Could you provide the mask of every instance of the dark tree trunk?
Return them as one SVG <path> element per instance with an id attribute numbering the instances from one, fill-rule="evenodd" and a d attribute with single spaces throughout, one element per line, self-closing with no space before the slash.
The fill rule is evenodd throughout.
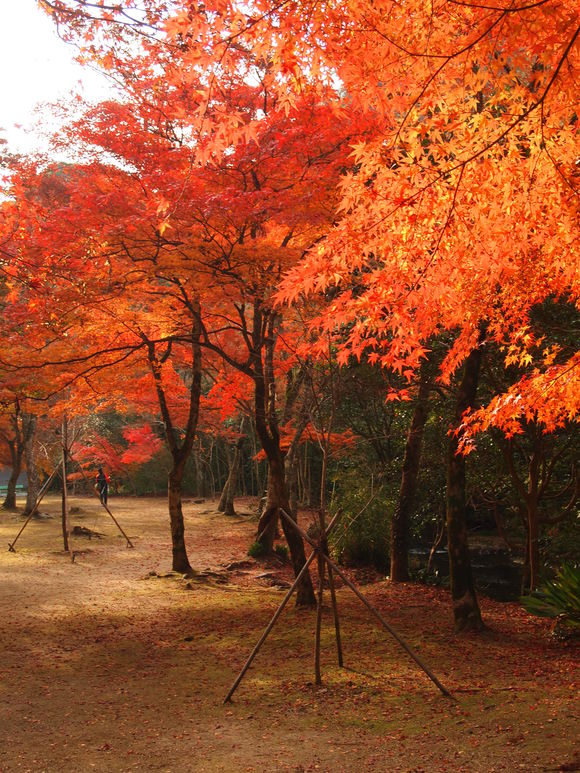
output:
<path id="1" fill-rule="evenodd" d="M 289 512 L 295 519 L 298 511 L 299 491 L 299 484 L 298 480 L 299 466 L 299 459 L 297 456 L 293 456 L 293 458 L 286 462 L 286 474 L 288 483 L 289 495 L 289 504 L 290 510 Z"/>
<path id="2" fill-rule="evenodd" d="M 2 506 L 2 509 L 13 511 L 17 509 L 16 502 L 16 485 L 21 472 L 21 456 L 13 451 L 13 444 L 10 444 L 11 446 L 12 469 L 10 477 L 7 484 L 7 489 L 5 499 Z"/>
<path id="3" fill-rule="evenodd" d="M 23 461 L 27 448 L 33 444 L 36 425 L 36 416 L 22 412 L 20 402 L 17 398 L 14 404 L 13 414 L 10 416 L 11 432 L 10 436 L 2 435 L 9 448 L 12 468 L 11 476 L 8 482 L 6 496 L 2 508 L 9 510 L 16 510 L 16 488 L 18 479 L 22 471 Z"/>
<path id="4" fill-rule="evenodd" d="M 190 574 L 193 571 L 188 558 L 185 542 L 185 530 L 182 506 L 182 482 L 184 471 L 184 465 L 177 463 L 171 471 L 168 478 L 168 501 L 172 542 L 172 569 L 177 572 Z"/>
<path id="5" fill-rule="evenodd" d="M 238 439 L 235 445 L 233 454 L 229 452 L 229 474 L 223 489 L 218 506 L 218 511 L 230 516 L 235 516 L 234 498 L 237 488 L 240 461 L 244 437 Z"/>
<path id="6" fill-rule="evenodd" d="M 278 534 L 279 512 L 280 507 L 285 507 L 282 503 L 284 496 L 281 492 L 285 491 L 285 485 L 284 472 L 281 481 L 276 462 L 268 463 L 268 483 L 266 492 L 265 503 L 258 523 L 257 540 L 268 554 L 273 551 L 274 541 Z M 290 515 L 290 504 L 288 501 L 287 511 Z"/>
<path id="7" fill-rule="evenodd" d="M 408 553 L 410 521 L 413 510 L 419 472 L 424 427 L 428 416 L 430 384 L 425 367 L 422 367 L 418 392 L 410 428 L 407 436 L 399 496 L 397 505 L 392 518 L 390 544 L 390 579 L 394 582 L 405 582 L 409 580 Z"/>
<path id="8" fill-rule="evenodd" d="M 255 386 L 254 405 L 256 430 L 268 461 L 268 503 L 258 525 L 258 539 L 267 549 L 271 551 L 280 508 L 292 516 L 287 487 L 283 454 L 280 444 L 278 421 L 276 413 L 276 397 L 273 362 L 276 337 L 275 329 L 276 317 L 273 313 L 266 317 L 257 305 L 254 309 L 254 322 L 252 356 L 252 374 Z M 288 545 L 296 577 L 306 562 L 304 544 L 299 534 L 285 519 L 281 519 L 284 533 Z M 301 605 L 314 605 L 316 601 L 310 573 L 305 571 L 298 586 L 296 604 Z M 262 361 L 262 350 L 266 352 Z"/>
<path id="9" fill-rule="evenodd" d="M 470 560 L 467 530 L 465 484 L 466 477 L 464 456 L 458 452 L 458 438 L 451 433 L 448 446 L 447 469 L 447 531 L 451 590 L 456 631 L 481 630 L 483 625 L 474 585 Z M 481 359 L 481 349 L 478 347 L 471 352 L 466 361 L 463 378 L 457 393 L 454 430 L 460 425 L 464 412 L 474 405 L 477 389 Z"/>
<path id="10" fill-rule="evenodd" d="M 37 418 L 34 414 L 29 417 L 29 434 L 25 444 L 24 452 L 27 472 L 27 499 L 26 501 L 24 515 L 28 515 L 32 510 L 36 503 L 40 489 L 40 482 L 36 462 L 36 434 Z"/>
<path id="11" fill-rule="evenodd" d="M 68 496 L 67 481 L 68 428 L 68 424 L 66 414 L 64 414 L 62 422 L 62 459 L 61 463 L 62 477 L 62 498 L 61 521 L 63 540 L 63 547 L 65 551 L 69 551 L 70 547 L 69 542 Z"/>
<path id="12" fill-rule="evenodd" d="M 149 365 L 154 379 L 161 413 L 163 418 L 166 440 L 173 462 L 168 478 L 168 504 L 172 543 L 172 569 L 177 572 L 189 574 L 193 572 L 188 557 L 185 542 L 185 530 L 182 506 L 182 483 L 187 461 L 192 453 L 198 423 L 201 392 L 202 368 L 202 358 L 200 341 L 201 335 L 201 309 L 198 300 L 187 298 L 187 306 L 192 315 L 193 321 L 191 335 L 192 369 L 189 390 L 189 407 L 186 425 L 178 430 L 174 426 L 161 374 L 163 365 L 172 350 L 169 344 L 163 356 L 157 353 L 156 344 L 150 341 L 142 334 L 143 339 L 147 345 Z"/>
<path id="13" fill-rule="evenodd" d="M 286 487 L 284 465 L 281 455 L 278 459 L 272 460 L 269 465 L 268 505 L 260 521 L 263 533 L 261 541 L 266 545 L 273 543 L 280 507 L 296 521 L 296 515 L 292 513 Z M 285 518 L 280 519 L 285 538 L 288 544 L 295 576 L 299 573 L 306 561 L 305 549 L 302 539 L 296 530 L 289 524 Z M 297 605 L 315 605 L 315 595 L 310 576 L 307 572 L 304 576 L 306 580 L 300 583 L 297 589 Z"/>

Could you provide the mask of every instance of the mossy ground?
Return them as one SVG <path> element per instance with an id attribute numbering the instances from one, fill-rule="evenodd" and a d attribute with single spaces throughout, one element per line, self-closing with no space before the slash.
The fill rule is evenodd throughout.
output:
<path id="1" fill-rule="evenodd" d="M 103 511 L 90 499 L 73 502 L 81 508 L 70 520 L 105 535 L 99 540 L 76 539 L 74 564 L 62 550 L 56 498 L 41 508 L 56 518 L 31 522 L 17 544 L 16 553 L 0 552 L 1 615 L 0 646 L 0 771 L 100 772 L 133 771 L 195 772 L 286 771 L 543 771 L 580 769 L 576 738 L 580 709 L 577 702 L 578 649 L 552 640 L 547 623 L 529 616 L 516 605 L 481 600 L 488 629 L 481 635 L 454 636 L 447 591 L 415 585 L 392 586 L 382 581 L 362 590 L 454 695 L 455 701 L 445 697 L 344 586 L 338 592 L 346 668 L 338 669 L 331 612 L 326 610 L 323 634 L 323 686 L 313 685 L 314 612 L 288 606 L 232 699 L 224 705 L 224 697 L 285 593 L 259 580 L 263 566 L 226 570 L 231 561 L 244 561 L 257 524 L 250 514 L 231 519 L 216 512 L 214 503 L 188 503 L 184 507 L 190 560 L 201 575 L 192 581 L 169 574 L 170 556 L 168 517 L 163 499 L 111 499 L 111 508 L 136 545 L 132 551 Z M 22 521 L 18 515 L 1 513 L 0 544 L 12 541 Z M 275 574 L 291 580 L 289 567 L 275 567 Z"/>

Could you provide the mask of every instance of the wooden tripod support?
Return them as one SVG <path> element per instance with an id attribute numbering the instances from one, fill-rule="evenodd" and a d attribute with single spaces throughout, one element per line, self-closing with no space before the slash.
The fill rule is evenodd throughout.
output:
<path id="1" fill-rule="evenodd" d="M 36 513 L 46 492 L 59 471 L 59 467 L 56 467 L 41 488 L 36 500 L 35 504 L 21 528 L 14 539 L 9 545 L 9 552 L 16 552 L 14 546 L 29 522 Z"/>
<path id="2" fill-rule="evenodd" d="M 314 540 L 302 530 L 290 515 L 281 508 L 280 512 L 283 518 L 296 529 L 300 536 L 310 544 L 313 550 L 256 645 L 225 698 L 224 703 L 230 702 L 233 695 L 291 597 L 300 580 L 312 562 L 317 558 L 319 574 L 315 644 L 315 676 L 316 684 L 321 684 L 320 659 L 320 639 L 322 615 L 323 590 L 325 567 L 328 569 L 336 637 L 339 667 L 343 665 L 343 660 L 338 611 L 336 600 L 333 572 L 337 573 L 343 581 L 381 624 L 395 639 L 446 697 L 453 698 L 451 694 L 427 667 L 412 649 L 363 595 L 329 556 L 328 538 L 340 516 L 340 512 L 336 514 L 327 527 L 325 527 L 323 512 L 319 514 L 319 532 L 318 539 Z"/>
<path id="3" fill-rule="evenodd" d="M 8 545 L 9 552 L 16 552 L 14 547 L 17 541 L 32 518 L 37 512 L 43 498 L 55 477 L 59 472 L 59 464 L 53 471 L 41 488 L 34 506 L 13 541 Z M 135 548 L 130 539 L 106 504 L 101 503 L 127 542 L 127 548 Z M 74 563 L 74 551 L 70 551 L 67 543 L 64 548 L 71 553 L 71 559 Z M 89 482 L 81 466 L 81 472 L 85 481 Z M 69 450 L 68 455 L 72 462 L 73 458 Z M 63 487 L 66 488 L 66 482 L 63 482 Z M 94 492 L 97 497 L 98 495 L 96 492 Z"/>
<path id="4" fill-rule="evenodd" d="M 122 528 L 108 507 L 104 502 L 100 502 L 111 518 L 125 539 L 127 543 L 127 548 L 134 548 L 133 544 L 128 536 Z M 90 484 L 90 482 L 86 476 L 84 470 L 79 463 L 79 467 L 83 478 L 89 485 L 89 487 L 100 500 L 99 494 L 94 490 Z M 71 461 L 73 460 L 72 454 L 69 454 Z"/>

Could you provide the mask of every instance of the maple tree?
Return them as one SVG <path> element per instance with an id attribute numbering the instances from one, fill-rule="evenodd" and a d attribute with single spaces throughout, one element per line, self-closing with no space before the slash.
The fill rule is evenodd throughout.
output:
<path id="1" fill-rule="evenodd" d="M 141 105 L 150 133 L 172 133 L 174 144 L 185 149 L 190 173 L 216 159 L 230 176 L 236 155 L 257 154 L 252 139 L 260 134 L 259 148 L 268 147 L 268 126 L 288 118 L 308 100 L 324 104 L 329 132 L 355 116 L 369 119 L 373 127 L 349 132 L 352 154 L 341 159 L 340 202 L 315 239 L 301 241 L 302 260 L 279 262 L 287 277 L 278 298 L 298 302 L 305 293 L 326 295 L 314 325 L 325 348 L 328 335 L 334 338 L 342 361 L 362 354 L 412 380 L 435 335 L 451 330 L 455 339 L 441 367 L 441 378 L 448 382 L 485 342 L 480 333 L 504 349 L 506 366 L 521 368 L 523 376 L 466 421 L 457 416 L 463 452 L 469 450 L 473 432 L 494 425 L 510 434 L 522 432 L 522 420 L 538 421 L 547 432 L 578 416 L 579 354 L 546 347 L 531 331 L 530 316 L 536 306 L 551 296 L 578 306 L 578 204 L 576 87 L 579 31 L 577 9 L 571 0 L 524 4 L 464 3 L 442 0 L 430 7 L 418 2 L 281 3 L 259 2 L 171 3 L 149 0 L 138 13 L 130 2 L 108 8 L 80 0 L 41 0 L 41 4 L 60 24 L 64 35 L 81 43 L 82 55 L 120 79 L 130 99 Z M 242 253 L 240 272 L 243 276 L 254 234 L 239 229 L 245 213 L 209 234 L 210 244 L 222 257 Z M 175 196 L 150 196 L 161 221 L 161 237 L 178 222 L 175 201 L 182 201 L 183 175 Z M 248 168 L 250 190 L 252 211 L 256 225 L 272 235 L 281 224 L 271 207 L 255 220 L 261 192 Z M 252 306 L 267 330 L 273 314 L 261 295 L 253 295 Z M 223 354 L 227 349 L 208 333 L 203 344 Z M 207 187 L 204 207 L 223 206 L 225 199 L 212 198 Z M 219 242 L 229 226 L 237 238 Z M 117 141 L 127 142 L 124 123 Z M 302 125 L 304 143 L 313 141 Z"/>
<path id="2" fill-rule="evenodd" d="M 146 406 L 144 395 L 154 395 L 164 422 L 166 440 L 174 462 L 169 484 L 169 508 L 172 525 L 174 569 L 190 571 L 183 535 L 180 488 L 184 465 L 191 451 L 199 404 L 201 365 L 193 331 L 197 320 L 175 312 L 176 297 L 186 310 L 196 303 L 194 289 L 192 301 L 184 284 L 178 282 L 174 297 L 161 289 L 173 279 L 165 279 L 162 265 L 153 279 L 140 269 L 139 261 L 152 261 L 160 250 L 156 205 L 153 210 L 154 228 L 148 232 L 148 212 L 142 186 L 121 169 L 110 166 L 62 167 L 38 170 L 31 164 L 17 168 L 10 191 L 17 226 L 11 237 L 12 250 L 4 264 L 10 286 L 8 316 L 15 321 L 26 316 L 29 342 L 35 331 L 51 330 L 42 346 L 23 352 L 11 351 L 11 368 L 48 369 L 54 377 L 52 387 L 54 394 L 66 387 L 74 389 L 69 398 L 73 410 L 85 410 L 90 403 L 101 408 L 116 400 L 125 404 L 131 396 L 121 372 L 140 393 L 137 401 Z M 189 358 L 194 376 L 184 380 L 176 370 Z M 131 182 L 136 193 L 131 206 L 118 192 L 127 191 Z"/>
<path id="3" fill-rule="evenodd" d="M 277 110 L 289 110 L 307 91 L 319 88 L 338 111 L 348 106 L 381 115 L 380 131 L 354 145 L 354 169 L 342 177 L 342 220 L 330 236 L 291 272 L 285 297 L 296 297 L 300 290 L 344 287 L 325 324 L 334 325 L 337 317 L 355 321 L 347 337 L 351 352 L 388 340 L 385 350 L 378 346 L 377 360 L 401 370 L 417 367 L 430 335 L 443 327 L 462 331 L 442 370 L 450 375 L 477 341 L 479 320 L 487 320 L 489 336 L 506 346 L 507 361 L 536 368 L 514 387 L 520 399 L 514 409 L 513 390 L 496 400 L 487 415 L 497 425 L 509 428 L 512 417 L 535 416 L 549 428 L 577 412 L 577 355 L 554 364 L 554 353 L 537 351 L 528 326 L 528 311 L 550 294 L 577 302 L 577 208 L 575 74 L 578 63 L 578 18 L 574 2 L 503 5 L 440 1 L 433 10 L 411 0 L 403 4 L 354 2 L 336 4 L 254 2 L 245 6 L 229 1 L 201 7 L 149 1 L 138 15 L 122 3 L 106 11 L 83 1 L 40 4 L 69 27 L 68 35 L 85 35 L 84 54 L 121 75 L 130 55 L 131 32 L 142 34 L 141 50 L 166 64 L 165 83 L 173 88 L 184 85 L 189 74 L 206 69 L 208 77 L 187 120 L 193 131 L 220 131 L 208 148 L 220 148 L 236 134 L 248 131 L 248 119 L 240 112 L 225 117 L 215 104 L 218 89 L 245 59 L 248 74 L 254 62 L 265 62 L 263 78 Z M 356 294 L 348 288 L 353 271 L 357 272 Z"/>

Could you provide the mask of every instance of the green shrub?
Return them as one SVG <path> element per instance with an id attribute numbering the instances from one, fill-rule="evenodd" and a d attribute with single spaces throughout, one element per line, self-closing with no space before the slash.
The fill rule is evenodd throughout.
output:
<path id="1" fill-rule="evenodd" d="M 360 482 L 358 487 L 353 485 L 345 489 L 345 493 L 336 496 L 332 506 L 335 511 L 339 508 L 344 512 L 331 534 L 329 541 L 331 550 L 336 558 L 345 565 L 371 565 L 380 571 L 387 571 L 389 564 L 389 520 L 387 515 L 389 507 L 383 492 L 379 491 L 372 494 L 367 487 L 361 487 Z"/>
<path id="2" fill-rule="evenodd" d="M 572 626 L 580 626 L 580 568 L 569 564 L 564 564 L 553 580 L 545 582 L 542 587 L 528 596 L 521 598 L 522 603 L 528 612 L 541 617 L 556 618 Z"/>
<path id="3" fill-rule="evenodd" d="M 289 555 L 289 551 L 287 546 L 282 544 L 277 544 L 274 549 L 275 554 L 283 560 L 287 560 Z"/>
<path id="4" fill-rule="evenodd" d="M 254 558 L 259 558 L 265 556 L 267 552 L 265 545 L 258 541 L 253 542 L 248 549 L 248 555 Z"/>

